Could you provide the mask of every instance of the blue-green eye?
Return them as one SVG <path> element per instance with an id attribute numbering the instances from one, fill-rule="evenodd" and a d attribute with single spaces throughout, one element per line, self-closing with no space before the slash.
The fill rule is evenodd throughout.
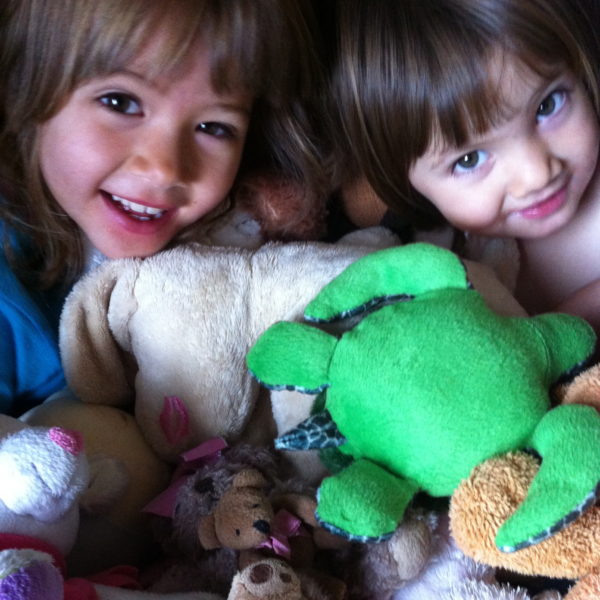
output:
<path id="1" fill-rule="evenodd" d="M 127 115 L 142 115 L 142 110 L 140 104 L 135 98 L 128 94 L 119 92 L 112 92 L 103 95 L 98 100 L 102 105 L 115 112 Z"/>
<path id="2" fill-rule="evenodd" d="M 222 123 L 216 122 L 202 122 L 197 125 L 197 131 L 204 134 L 219 138 L 225 138 L 229 139 L 235 137 L 235 133 L 234 128 L 228 125 Z"/>
<path id="3" fill-rule="evenodd" d="M 476 150 L 463 154 L 453 165 L 453 172 L 462 173 L 471 171 L 482 165 L 488 157 L 488 153 L 481 150 Z"/>
<path id="4" fill-rule="evenodd" d="M 567 92 L 561 90 L 557 90 L 548 95 L 539 105 L 536 112 L 536 118 L 538 121 L 542 121 L 558 113 L 565 103 L 567 98 Z"/>

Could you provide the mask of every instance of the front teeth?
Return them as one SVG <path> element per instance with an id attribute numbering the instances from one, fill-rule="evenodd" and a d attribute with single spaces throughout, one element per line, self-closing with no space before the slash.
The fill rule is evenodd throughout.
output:
<path id="1" fill-rule="evenodd" d="M 165 211 L 133 202 L 121 197 L 111 194 L 111 199 L 115 202 L 121 205 L 121 206 L 125 212 L 132 213 L 131 216 L 139 220 L 145 221 L 159 218 L 163 215 Z"/>

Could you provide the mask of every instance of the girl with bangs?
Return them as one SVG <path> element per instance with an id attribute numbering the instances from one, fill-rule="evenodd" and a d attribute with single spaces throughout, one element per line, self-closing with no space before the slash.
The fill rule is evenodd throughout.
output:
<path id="1" fill-rule="evenodd" d="M 500 238 L 517 240 L 520 264 L 516 281 L 516 297 L 532 314 L 556 309 L 585 317 L 600 331 L 600 176 L 598 167 L 600 94 L 598 78 L 598 41 L 594 29 L 599 9 L 596 0 L 375 0 L 367 4 L 358 0 L 343 0 L 338 9 L 338 51 L 334 67 L 332 91 L 339 114 L 338 146 L 346 178 L 361 170 L 383 203 L 376 209 L 383 213 L 387 210 L 414 227 L 435 227 L 447 222 L 462 234 L 467 246 Z"/>
<path id="2" fill-rule="evenodd" d="M 268 167 L 299 180 L 316 194 L 323 185 L 323 157 L 313 131 L 309 110 L 316 97 L 317 70 L 309 10 L 302 0 L 48 0 L 6 0 L 0 10 L 0 213 L 5 241 L 0 268 L 0 411 L 19 414 L 64 385 L 56 341 L 57 315 L 69 285 L 97 258 L 146 257 L 191 235 L 195 227 L 223 210 L 229 193 L 238 178 L 251 168 Z"/>

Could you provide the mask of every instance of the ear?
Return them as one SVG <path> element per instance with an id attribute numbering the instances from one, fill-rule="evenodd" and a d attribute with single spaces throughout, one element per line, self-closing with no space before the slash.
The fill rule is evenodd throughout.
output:
<path id="1" fill-rule="evenodd" d="M 234 476 L 232 482 L 232 487 L 239 488 L 248 487 L 261 488 L 268 485 L 268 481 L 261 472 L 255 469 L 249 468 L 241 471 Z"/>
<path id="2" fill-rule="evenodd" d="M 200 543 L 205 550 L 210 550 L 222 547 L 216 535 L 215 520 L 214 513 L 200 518 L 197 529 L 198 536 Z"/>
<path id="3" fill-rule="evenodd" d="M 112 321 L 124 322 L 125 316 L 110 314 L 118 312 L 113 305 L 113 292 L 120 279 L 127 277 L 127 288 L 130 296 L 132 281 L 137 275 L 137 263 L 133 261 L 118 260 L 105 263 L 83 278 L 74 286 L 65 303 L 61 317 L 60 328 L 60 351 L 67 382 L 77 397 L 85 401 L 108 405 L 119 405 L 129 400 L 132 393 L 127 377 L 127 367 L 132 363 L 115 337 L 115 328 Z"/>

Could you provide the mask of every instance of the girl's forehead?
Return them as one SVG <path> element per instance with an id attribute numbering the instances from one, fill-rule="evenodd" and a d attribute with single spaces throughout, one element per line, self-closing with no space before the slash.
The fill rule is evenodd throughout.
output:
<path id="1" fill-rule="evenodd" d="M 107 74 L 116 71 L 131 71 L 158 85 L 168 85 L 170 81 L 184 77 L 200 64 L 206 65 L 208 82 L 218 91 L 239 91 L 244 88 L 239 65 L 236 61 L 230 60 L 227 55 L 219 54 L 214 48 L 218 46 L 207 33 L 200 31 L 186 39 L 171 29 L 158 27 L 143 38 L 137 45 L 133 44 L 107 63 Z"/>

